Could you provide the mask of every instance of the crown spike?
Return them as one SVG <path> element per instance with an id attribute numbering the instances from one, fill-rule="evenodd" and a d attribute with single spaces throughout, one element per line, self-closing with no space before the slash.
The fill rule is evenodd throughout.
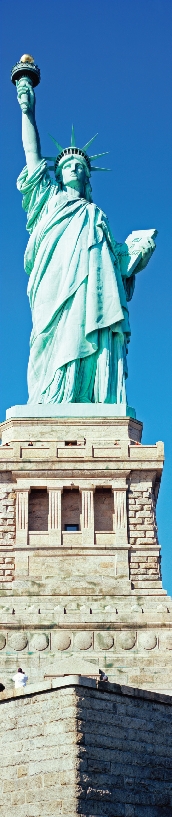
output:
<path id="1" fill-rule="evenodd" d="M 96 133 L 90 140 L 90 141 L 85 144 L 82 149 L 83 151 L 87 151 L 88 148 L 94 140 L 98 135 L 98 133 Z"/>
<path id="2" fill-rule="evenodd" d="M 76 147 L 75 133 L 73 124 L 72 123 L 71 139 L 71 147 Z"/>
<path id="3" fill-rule="evenodd" d="M 63 151 L 63 147 L 53 138 L 55 137 L 51 137 L 53 136 L 49 133 L 50 138 L 52 139 L 55 144 L 57 148 L 60 153 Z"/>
<path id="4" fill-rule="evenodd" d="M 95 166 L 91 166 L 91 170 L 92 172 L 95 171 L 111 171 L 111 169 L 109 168 L 104 168 Z"/>
<path id="5" fill-rule="evenodd" d="M 109 151 L 104 151 L 106 152 L 98 153 L 89 157 L 91 162 L 91 160 L 94 161 L 96 159 L 108 154 L 109 154 Z"/>

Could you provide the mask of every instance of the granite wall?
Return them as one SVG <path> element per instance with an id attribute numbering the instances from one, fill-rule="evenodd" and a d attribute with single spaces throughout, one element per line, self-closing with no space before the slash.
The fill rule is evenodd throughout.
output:
<path id="1" fill-rule="evenodd" d="M 2 817 L 8 813 L 11 817 L 48 817 L 62 815 L 86 817 L 170 817 L 172 813 L 172 697 L 107 683 L 98 683 L 94 680 L 77 676 L 71 676 L 35 686 L 29 686 L 22 692 L 0 693 L 0 724 L 2 760 L 0 805 Z"/>

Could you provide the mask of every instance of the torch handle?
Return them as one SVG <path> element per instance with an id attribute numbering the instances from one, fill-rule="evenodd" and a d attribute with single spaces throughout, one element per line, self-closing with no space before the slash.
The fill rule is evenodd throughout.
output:
<path id="1" fill-rule="evenodd" d="M 35 96 L 34 91 L 33 84 L 30 78 L 28 78 L 25 74 L 15 81 L 17 92 L 17 98 L 21 108 L 22 112 L 26 114 L 34 110 L 35 104 Z"/>

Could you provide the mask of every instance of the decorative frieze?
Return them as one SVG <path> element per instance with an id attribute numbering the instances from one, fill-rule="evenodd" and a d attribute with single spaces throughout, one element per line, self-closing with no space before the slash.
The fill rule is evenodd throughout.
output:
<path id="1" fill-rule="evenodd" d="M 171 630 L 166 627 L 165 632 L 156 625 L 144 628 L 144 625 L 138 627 L 129 627 L 123 626 L 117 623 L 116 628 L 112 624 L 102 630 L 98 628 L 84 628 L 84 622 L 77 630 L 76 625 L 67 630 L 62 627 L 52 627 L 47 626 L 43 631 L 37 627 L 35 631 L 27 629 L 23 630 L 8 628 L 4 628 L 0 633 L 0 650 L 6 653 L 21 652 L 25 651 L 25 661 L 30 654 L 47 650 L 53 654 L 56 652 L 69 652 L 73 655 L 83 651 L 91 650 L 95 654 L 95 658 L 102 652 L 111 651 L 111 654 L 115 654 L 128 653 L 133 650 L 137 655 L 154 650 L 156 650 L 157 662 L 161 653 L 168 651 L 172 651 L 172 639 Z"/>

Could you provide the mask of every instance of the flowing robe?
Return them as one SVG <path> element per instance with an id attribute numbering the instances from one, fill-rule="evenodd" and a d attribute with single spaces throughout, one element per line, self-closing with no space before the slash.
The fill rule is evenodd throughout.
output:
<path id="1" fill-rule="evenodd" d="M 23 170 L 17 181 L 17 186 L 23 194 L 23 206 L 28 214 L 27 226 L 30 236 L 25 254 L 25 269 L 29 276 L 28 293 L 32 314 L 33 326 L 30 342 L 30 354 L 28 368 L 29 403 L 82 402 L 114 402 L 126 402 L 125 379 L 127 375 L 126 350 L 130 335 L 126 291 L 129 299 L 132 295 L 134 280 L 133 272 L 141 256 L 135 245 L 117 244 L 112 237 L 106 216 L 95 204 L 79 197 L 78 191 L 59 191 L 57 185 L 53 184 L 48 173 L 45 160 L 41 160 L 32 176 L 28 177 L 27 167 Z"/>

